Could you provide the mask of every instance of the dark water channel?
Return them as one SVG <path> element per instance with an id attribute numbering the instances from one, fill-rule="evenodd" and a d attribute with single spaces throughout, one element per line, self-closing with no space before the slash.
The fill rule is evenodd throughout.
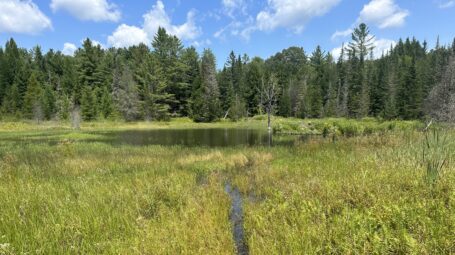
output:
<path id="1" fill-rule="evenodd" d="M 249 251 L 247 243 L 245 236 L 244 226 L 243 211 L 243 203 L 242 196 L 238 188 L 233 187 L 229 182 L 225 186 L 225 191 L 229 196 L 231 200 L 231 208 L 229 218 L 231 224 L 233 237 L 235 243 L 237 254 L 242 255 L 248 255 Z"/>

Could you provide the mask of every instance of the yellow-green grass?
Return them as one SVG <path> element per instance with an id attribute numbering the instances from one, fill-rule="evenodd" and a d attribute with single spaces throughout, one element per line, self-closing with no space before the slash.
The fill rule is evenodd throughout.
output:
<path id="1" fill-rule="evenodd" d="M 240 189 L 244 197 L 245 230 L 250 254 L 455 254 L 455 177 L 453 164 L 447 164 L 438 181 L 432 186 L 424 178 L 426 171 L 421 158 L 423 134 L 412 129 L 345 138 L 310 140 L 292 147 L 257 147 L 215 148 L 113 145 L 108 143 L 85 141 L 97 135 L 86 131 L 163 128 L 240 127 L 246 123 L 195 124 L 187 120 L 178 119 L 167 123 L 135 123 L 101 122 L 84 124 L 81 131 L 72 131 L 67 124 L 44 123 L 40 126 L 30 123 L 0 125 L 0 245 L 0 254 L 235 254 L 235 248 L 229 220 L 230 200 L 224 189 L 225 182 L 229 181 Z M 57 143 L 32 142 L 42 136 L 52 137 Z M 260 129 L 263 120 L 252 120 Z M 448 136 L 454 140 L 454 131 L 446 131 Z M 455 152 L 454 144 L 448 144 L 450 151 Z M 354 120 L 351 125 L 361 125 Z M 448 160 L 455 160 L 453 153 Z"/>

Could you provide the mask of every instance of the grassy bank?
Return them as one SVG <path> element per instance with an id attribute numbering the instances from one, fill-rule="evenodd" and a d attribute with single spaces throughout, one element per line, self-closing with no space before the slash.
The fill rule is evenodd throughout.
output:
<path id="1" fill-rule="evenodd" d="M 437 181 L 431 184 L 425 179 L 427 167 L 422 156 L 423 133 L 417 131 L 422 124 L 414 122 L 379 122 L 375 120 L 350 121 L 337 119 L 304 121 L 289 119 L 275 119 L 275 125 L 288 125 L 322 134 L 326 128 L 331 129 L 328 134 L 340 134 L 337 139 L 316 139 L 298 143 L 293 147 L 247 147 L 221 148 L 112 145 L 108 143 L 87 141 L 86 137 L 97 136 L 90 131 L 172 128 L 240 127 L 262 128 L 263 120 L 259 117 L 253 120 L 236 123 L 195 124 L 183 118 L 164 123 L 132 123 L 102 122 L 83 124 L 81 131 L 73 132 L 66 123 L 47 122 L 39 126 L 32 123 L 0 123 L 0 254 L 234 254 L 235 250 L 229 220 L 230 202 L 223 185 L 228 180 L 240 189 L 244 197 L 245 230 L 250 254 L 455 254 L 455 169 L 453 163 L 446 164 Z M 449 142 L 444 144 L 450 153 L 447 162 L 454 162 L 455 145 Z M 36 142 L 32 140 L 45 136 L 53 137 L 57 143 Z M 354 126 L 356 131 L 351 135 L 341 130 L 348 126 Z M 449 141 L 455 140 L 455 131 L 445 131 Z"/>

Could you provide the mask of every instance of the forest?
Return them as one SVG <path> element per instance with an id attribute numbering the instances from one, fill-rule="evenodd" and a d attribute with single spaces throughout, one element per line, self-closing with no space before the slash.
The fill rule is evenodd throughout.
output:
<path id="1" fill-rule="evenodd" d="M 67 120 L 74 115 L 80 115 L 84 121 L 107 119 L 121 119 L 126 121 L 147 120 L 168 120 L 173 117 L 189 117 L 197 122 L 210 122 L 223 118 L 235 120 L 264 113 L 267 109 L 263 90 L 272 83 L 276 94 L 272 102 L 273 114 L 284 117 L 313 118 L 340 117 L 353 118 L 374 117 L 385 119 L 413 120 L 430 118 L 442 121 L 454 121 L 455 91 L 452 78 L 455 67 L 455 38 L 452 45 L 440 45 L 439 40 L 434 48 L 414 38 L 399 39 L 398 43 L 380 56 L 373 56 L 373 38 L 367 25 L 361 23 L 352 33 L 352 41 L 344 45 L 338 60 L 318 46 L 312 53 L 305 52 L 302 47 L 290 47 L 266 59 L 231 52 L 223 68 L 217 71 L 215 55 L 208 48 L 200 55 L 194 47 L 184 47 L 181 40 L 160 27 L 151 45 L 140 45 L 127 48 L 114 48 L 104 49 L 87 38 L 73 56 L 64 55 L 59 51 L 50 50 L 45 54 L 39 45 L 30 50 L 19 47 L 13 39 L 8 40 L 4 48 L 0 48 L 0 110 L 2 119 Z"/>
<path id="2" fill-rule="evenodd" d="M 217 56 L 208 48 L 201 53 L 194 47 L 185 47 L 182 41 L 164 28 L 158 30 L 151 45 L 106 49 L 88 38 L 72 57 L 51 49 L 45 53 L 39 45 L 31 49 L 20 48 L 12 38 L 0 50 L 0 254 L 360 254 L 455 254 L 455 94 L 455 39 L 450 46 L 437 42 L 434 46 L 414 38 L 401 39 L 378 57 L 374 55 L 374 37 L 366 24 L 360 24 L 353 32 L 350 41 L 342 46 L 340 56 L 335 56 L 319 47 L 308 53 L 301 47 L 290 47 L 266 59 L 232 52 L 229 56 Z M 221 69 L 215 58 L 227 58 Z"/>

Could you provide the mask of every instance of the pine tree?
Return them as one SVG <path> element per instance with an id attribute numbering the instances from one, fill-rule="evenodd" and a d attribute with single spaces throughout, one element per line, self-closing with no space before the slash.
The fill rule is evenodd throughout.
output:
<path id="1" fill-rule="evenodd" d="M 11 38 L 10 40 L 6 42 L 5 48 L 2 57 L 2 62 L 0 68 L 2 81 L 1 79 L 0 84 L 0 105 L 1 105 L 7 91 L 8 91 L 9 87 L 13 85 L 16 79 L 18 70 L 20 69 L 20 62 L 21 60 L 20 51 L 15 41 Z"/>
<path id="2" fill-rule="evenodd" d="M 321 46 L 317 46 L 316 50 L 314 51 L 310 60 L 311 65 L 313 70 L 313 75 L 311 79 L 308 91 L 308 96 L 309 106 L 308 113 L 309 117 L 313 118 L 317 118 L 322 116 L 323 107 L 324 103 L 323 92 L 323 88 L 325 88 L 327 83 L 326 80 L 325 68 L 326 62 L 325 56 L 320 47 Z"/>
<path id="3" fill-rule="evenodd" d="M 20 101 L 20 96 L 17 84 L 15 83 L 14 85 L 10 87 L 6 93 L 5 100 L 4 98 L 3 105 L 3 109 L 2 111 L 9 115 L 14 116 L 18 115 L 19 113 L 20 107 L 19 103 L 21 100 Z"/>
<path id="4" fill-rule="evenodd" d="M 103 118 L 106 119 L 110 117 L 114 110 L 113 109 L 113 102 L 112 98 L 111 93 L 106 86 L 102 89 L 101 95 L 100 106 L 100 113 Z"/>
<path id="5" fill-rule="evenodd" d="M 115 70 L 113 82 L 113 97 L 116 105 L 117 111 L 121 113 L 123 117 L 126 121 L 130 121 L 137 120 L 140 113 L 139 105 L 138 90 L 137 85 L 134 80 L 131 72 L 128 66 L 124 65 L 120 60 Z"/>
<path id="6" fill-rule="evenodd" d="M 163 71 L 163 81 L 165 86 L 164 91 L 172 97 L 168 98 L 170 110 L 173 114 L 181 115 L 185 113 L 185 104 L 187 104 L 188 98 L 187 92 L 190 88 L 190 86 L 185 79 L 185 73 L 188 67 L 182 62 L 180 57 L 183 50 L 182 42 L 175 36 L 168 35 L 165 29 L 160 27 L 152 43 L 154 49 L 153 54 L 161 66 L 161 70 Z"/>
<path id="7" fill-rule="evenodd" d="M 25 117 L 29 119 L 34 119 L 38 121 L 42 120 L 43 116 L 43 107 L 42 102 L 43 90 L 41 86 L 38 81 L 35 71 L 29 78 L 27 90 L 24 99 L 23 112 Z"/>
<path id="8" fill-rule="evenodd" d="M 82 95 L 80 100 L 81 114 L 83 120 L 86 121 L 92 121 L 96 119 L 97 117 L 97 100 L 96 89 L 92 89 L 88 86 L 84 86 L 82 90 Z"/>
<path id="9" fill-rule="evenodd" d="M 197 90 L 192 100 L 193 101 L 192 108 L 192 117 L 195 121 L 202 122 L 210 122 L 215 120 L 219 118 L 221 114 L 221 107 L 219 99 L 220 94 L 218 84 L 216 77 L 215 57 L 210 49 L 203 50 L 204 51 L 201 63 L 201 82 L 200 86 Z"/>
<path id="10" fill-rule="evenodd" d="M 344 60 L 345 58 L 345 48 L 344 43 L 342 44 L 340 56 L 337 63 L 337 88 L 338 86 L 337 93 L 337 117 L 346 117 L 348 114 L 348 97 L 349 87 L 346 81 L 347 76 L 346 69 L 346 65 Z"/>
<path id="11" fill-rule="evenodd" d="M 50 85 L 46 85 L 44 91 L 42 101 L 44 118 L 47 120 L 49 120 L 54 117 L 54 116 L 56 112 L 56 100 L 54 92 Z"/>
<path id="12" fill-rule="evenodd" d="M 369 35 L 369 29 L 366 24 L 362 23 L 352 32 L 352 41 L 348 47 L 348 52 L 350 67 L 348 81 L 350 85 L 348 104 L 349 115 L 352 117 L 360 118 L 365 116 L 368 112 L 369 106 L 369 90 L 368 77 L 365 63 L 367 56 L 369 56 L 374 48 L 373 44 L 374 36 Z"/>
<path id="13" fill-rule="evenodd" d="M 252 115 L 260 113 L 260 95 L 258 92 L 261 86 L 262 78 L 264 75 L 264 61 L 260 58 L 253 58 L 251 62 L 247 65 L 245 73 L 245 84 L 246 92 L 245 96 L 246 104 L 247 111 Z"/>

